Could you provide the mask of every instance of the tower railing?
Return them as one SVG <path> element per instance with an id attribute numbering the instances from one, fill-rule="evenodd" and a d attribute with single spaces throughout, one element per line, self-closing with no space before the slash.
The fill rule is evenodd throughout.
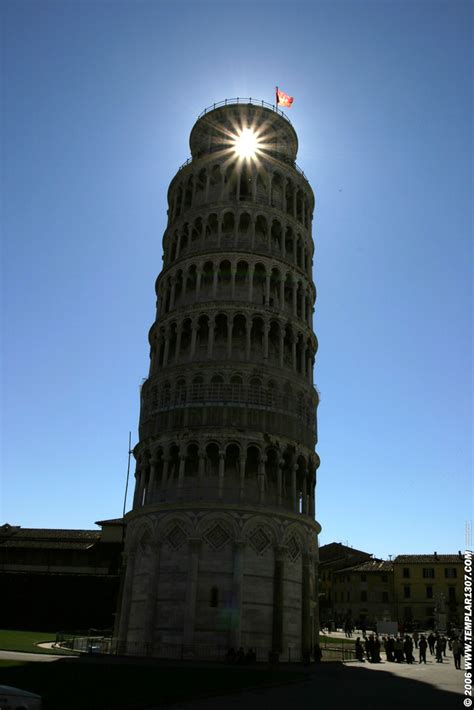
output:
<path id="1" fill-rule="evenodd" d="M 207 107 L 198 115 L 197 120 L 198 120 L 208 113 L 220 107 L 230 105 L 246 105 L 250 104 L 255 106 L 259 106 L 270 109 L 279 115 L 291 125 L 292 124 L 289 118 L 279 109 L 273 104 L 271 104 L 262 100 L 258 100 L 250 98 L 244 98 L 238 97 L 224 100 L 213 104 Z"/>

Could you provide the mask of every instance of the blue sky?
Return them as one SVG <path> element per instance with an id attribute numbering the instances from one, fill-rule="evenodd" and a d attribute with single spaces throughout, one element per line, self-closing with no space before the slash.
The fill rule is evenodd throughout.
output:
<path id="1" fill-rule="evenodd" d="M 250 96 L 272 102 L 275 83 L 296 99 L 288 115 L 299 135 L 298 163 L 308 176 L 316 195 L 314 276 L 318 291 L 314 324 L 319 343 L 314 380 L 321 392 L 318 452 L 321 458 L 317 491 L 317 517 L 323 527 L 320 544 L 338 540 L 382 557 L 403 553 L 454 552 L 465 547 L 465 523 L 471 516 L 472 428 L 472 52 L 472 5 L 467 2 L 209 2 L 31 2 L 6 0 L 2 5 L 3 45 L 2 82 L 2 315 L 2 521 L 27 527 L 93 528 L 96 520 L 119 516 L 122 512 L 129 429 L 136 444 L 140 385 L 148 370 L 147 332 L 155 316 L 154 280 L 160 270 L 168 183 L 189 154 L 188 137 L 196 117 L 206 106 L 225 98 Z"/>

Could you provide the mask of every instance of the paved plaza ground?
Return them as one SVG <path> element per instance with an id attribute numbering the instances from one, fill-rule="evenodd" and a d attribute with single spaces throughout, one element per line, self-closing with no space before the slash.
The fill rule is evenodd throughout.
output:
<path id="1" fill-rule="evenodd" d="M 65 670 L 60 672 L 60 679 L 79 662 L 83 674 L 76 677 L 85 680 L 84 670 L 96 668 L 106 687 L 113 677 L 104 674 L 104 664 L 112 664 L 117 669 L 130 670 L 130 665 L 135 666 L 157 683 L 157 704 L 149 704 L 153 691 L 148 697 L 148 703 L 141 701 L 132 693 L 133 702 L 106 703 L 106 710 L 156 710 L 166 708 L 174 710 L 232 710 L 241 708 L 245 710 L 262 710 L 263 704 L 275 710 L 301 710 L 317 708 L 335 710 L 348 706 L 352 710 L 390 710 L 410 708 L 436 710 L 448 710 L 463 707 L 463 690 L 464 672 L 455 669 L 450 650 L 441 665 L 428 653 L 426 665 L 389 663 L 384 660 L 378 664 L 356 662 L 327 662 L 305 666 L 298 664 L 281 664 L 276 674 L 276 685 L 272 687 L 249 688 L 219 695 L 212 689 L 222 687 L 222 676 L 233 670 L 221 664 L 202 664 L 202 672 L 196 666 L 194 671 L 199 677 L 206 676 L 208 692 L 198 700 L 184 700 L 176 702 L 159 702 L 161 684 L 165 677 L 162 673 L 182 679 L 182 697 L 194 695 L 196 676 L 184 670 L 192 670 L 192 664 L 179 665 L 174 662 L 155 661 L 148 669 L 141 659 L 84 657 L 78 659 L 36 654 L 0 651 L 0 660 L 39 661 L 41 666 L 52 664 Z M 265 664 L 249 667 L 233 668 L 235 684 L 231 679 L 228 688 L 256 684 L 252 676 L 265 668 Z M 302 673 L 300 681 L 294 682 L 296 671 Z M 92 706 L 104 710 L 105 706 L 99 703 Z M 212 673 L 217 678 L 214 684 Z"/>
<path id="2" fill-rule="evenodd" d="M 266 707 L 276 710 L 303 710 L 317 708 L 338 710 L 347 706 L 351 710 L 391 710 L 397 708 L 416 708 L 420 710 L 454 710 L 463 708 L 463 692 L 464 672 L 456 669 L 450 652 L 442 664 L 436 663 L 433 657 L 427 657 L 427 664 L 401 664 L 384 662 L 377 664 L 365 662 L 325 663 L 312 667 L 309 679 L 303 683 L 284 685 L 272 688 L 248 690 L 229 695 L 194 701 L 189 701 L 159 706 L 173 710 L 232 710 L 239 708 L 247 710 L 261 710 Z M 153 706 L 146 710 L 155 710 L 158 706 Z"/>

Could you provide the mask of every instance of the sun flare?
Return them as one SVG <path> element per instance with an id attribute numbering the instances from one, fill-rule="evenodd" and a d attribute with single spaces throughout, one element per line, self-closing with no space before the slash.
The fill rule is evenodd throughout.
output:
<path id="1" fill-rule="evenodd" d="M 236 138 L 234 146 L 235 151 L 240 158 L 254 158 L 258 150 L 259 144 L 257 136 L 251 128 L 245 128 L 241 130 Z"/>

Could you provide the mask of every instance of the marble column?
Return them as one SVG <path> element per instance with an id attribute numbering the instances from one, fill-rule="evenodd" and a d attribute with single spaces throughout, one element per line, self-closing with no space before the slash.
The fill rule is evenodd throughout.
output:
<path id="1" fill-rule="evenodd" d="M 198 538 L 189 538 L 187 574 L 184 609 L 183 640 L 184 644 L 191 645 L 194 643 L 195 622 L 199 564 L 201 546 L 203 541 Z"/>
<path id="2" fill-rule="evenodd" d="M 243 561 L 245 546 L 245 540 L 235 540 L 234 545 L 233 576 L 232 582 L 231 623 L 231 645 L 237 650 L 241 645 L 242 615 L 242 590 L 243 568 Z"/>
<path id="3" fill-rule="evenodd" d="M 285 561 L 287 548 L 282 546 L 274 546 L 274 557 L 275 561 L 274 566 L 273 603 L 272 638 L 272 649 L 274 652 L 281 653 L 283 648 L 284 608 L 284 587 Z"/>
<path id="4" fill-rule="evenodd" d="M 301 621 L 302 625 L 302 653 L 304 658 L 306 654 L 311 653 L 311 636 L 310 613 L 310 561 L 308 553 L 304 553 L 302 563 L 302 617 Z"/>

